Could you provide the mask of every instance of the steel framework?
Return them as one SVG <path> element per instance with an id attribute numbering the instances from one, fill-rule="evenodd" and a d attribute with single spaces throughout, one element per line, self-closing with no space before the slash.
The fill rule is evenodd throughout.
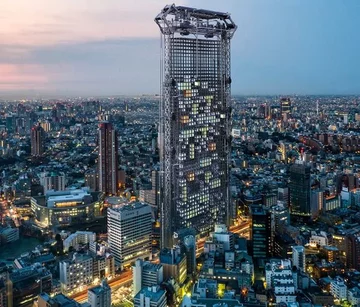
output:
<path id="1" fill-rule="evenodd" d="M 179 230 L 185 228 L 194 228 L 200 235 L 209 233 L 217 222 L 229 224 L 230 205 L 229 192 L 229 173 L 231 113 L 230 41 L 237 27 L 231 19 L 229 14 L 168 4 L 155 19 L 161 31 L 161 102 L 160 106 L 161 174 L 161 247 L 171 247 L 173 243 L 173 235 Z"/>

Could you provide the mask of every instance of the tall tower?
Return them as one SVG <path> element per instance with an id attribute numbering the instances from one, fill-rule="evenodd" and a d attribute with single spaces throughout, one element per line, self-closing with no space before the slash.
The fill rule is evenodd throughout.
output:
<path id="1" fill-rule="evenodd" d="M 161 67 L 161 78 L 162 96 L 160 108 L 160 152 L 162 181 L 161 186 L 161 207 L 162 247 L 173 247 L 173 233 L 184 228 L 193 228 L 200 234 L 208 234 L 213 228 L 215 223 L 230 223 L 229 176 L 229 159 L 231 144 L 231 112 L 230 41 L 237 27 L 232 20 L 229 14 L 180 6 L 168 5 L 154 18 L 162 33 L 161 46 L 162 50 Z"/>
<path id="2" fill-rule="evenodd" d="M 273 256 L 274 232 L 274 222 L 272 218 L 271 213 L 268 209 L 258 205 L 252 205 L 250 208 L 251 223 L 250 228 L 250 235 L 252 243 L 252 255 L 254 259 L 267 258 Z"/>
<path id="3" fill-rule="evenodd" d="M 310 202 L 311 188 L 311 181 L 310 174 L 311 170 L 310 167 L 303 164 L 293 164 L 290 168 L 290 182 L 289 186 L 290 190 L 290 198 L 291 214 L 301 216 L 311 216 L 311 206 Z"/>
<path id="4" fill-rule="evenodd" d="M 287 115 L 291 114 L 292 110 L 292 107 L 290 98 L 286 97 L 287 98 L 281 98 L 280 101 L 281 114 L 283 117 L 286 113 Z"/>
<path id="5" fill-rule="evenodd" d="M 113 128 L 112 123 L 104 122 L 99 125 L 99 157 L 98 161 L 99 175 L 99 190 L 103 192 L 108 195 L 110 194 L 114 195 L 117 193 L 118 175 L 118 148 L 117 131 Z"/>
<path id="6" fill-rule="evenodd" d="M 39 125 L 35 125 L 31 130 L 31 155 L 34 156 L 42 156 L 44 152 L 45 134 L 45 132 L 43 128 Z"/>

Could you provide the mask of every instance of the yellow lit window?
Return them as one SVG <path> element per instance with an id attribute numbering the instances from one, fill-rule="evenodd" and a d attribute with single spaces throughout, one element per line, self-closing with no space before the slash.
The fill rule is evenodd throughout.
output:
<path id="1" fill-rule="evenodd" d="M 189 121 L 189 116 L 188 115 L 184 115 L 180 117 L 180 120 L 181 124 L 187 124 Z"/>
<path id="2" fill-rule="evenodd" d="M 208 149 L 211 151 L 215 151 L 216 149 L 216 143 L 211 143 L 208 145 Z"/>
<path id="3" fill-rule="evenodd" d="M 195 177 L 195 174 L 192 172 L 187 175 L 187 180 L 190 181 L 194 181 Z"/>

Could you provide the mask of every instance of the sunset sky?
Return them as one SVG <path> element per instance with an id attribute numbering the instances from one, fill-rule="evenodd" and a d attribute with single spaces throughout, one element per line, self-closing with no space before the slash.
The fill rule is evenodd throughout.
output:
<path id="1" fill-rule="evenodd" d="M 153 94 L 159 92 L 160 33 L 153 20 L 157 13 L 169 2 L 161 0 L 31 0 L 0 0 L 0 95 L 25 95 L 29 94 L 52 95 L 113 95 L 146 93 Z M 232 74 L 234 94 L 360 94 L 360 40 L 359 36 L 360 22 L 360 0 L 354 0 L 195 0 L 180 0 L 178 4 L 230 12 L 238 27 L 232 43 Z"/>

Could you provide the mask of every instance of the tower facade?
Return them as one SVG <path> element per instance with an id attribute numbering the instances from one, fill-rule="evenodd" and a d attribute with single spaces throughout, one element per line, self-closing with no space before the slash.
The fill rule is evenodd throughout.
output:
<path id="1" fill-rule="evenodd" d="M 184 228 L 194 228 L 199 234 L 207 234 L 212 230 L 215 223 L 230 223 L 229 178 L 229 157 L 231 144 L 230 69 L 230 41 L 237 28 L 229 14 L 173 5 L 168 5 L 154 18 L 162 33 L 162 42 L 161 76 L 162 96 L 160 110 L 160 129 L 161 189 L 161 207 L 162 247 L 173 247 L 173 233 Z"/>
<path id="2" fill-rule="evenodd" d="M 45 135 L 45 131 L 44 130 L 40 125 L 35 125 L 31 130 L 31 155 L 34 156 L 42 156 L 44 152 Z"/>
<path id="3" fill-rule="evenodd" d="M 310 167 L 303 164 L 293 164 L 290 168 L 290 182 L 289 186 L 290 190 L 290 198 L 291 214 L 295 215 L 304 216 L 311 216 L 311 205 L 310 201 L 311 185 L 311 179 L 310 175 L 311 171 Z"/>
<path id="4" fill-rule="evenodd" d="M 283 97 L 285 98 L 281 98 L 280 101 L 281 115 L 287 114 L 287 115 L 291 114 L 292 108 L 291 102 L 290 98 L 286 97 L 287 98 Z"/>
<path id="5" fill-rule="evenodd" d="M 122 269 L 129 266 L 139 258 L 146 260 L 151 259 L 152 251 L 151 247 L 152 241 L 152 214 L 150 205 L 138 202 L 134 202 L 117 208 L 109 208 L 107 212 L 107 218 L 108 240 L 112 254 L 113 254 L 117 265 Z"/>
<path id="6" fill-rule="evenodd" d="M 99 180 L 99 190 L 103 192 L 108 195 L 114 195 L 117 193 L 118 175 L 118 144 L 117 133 L 112 124 L 107 122 L 104 122 L 99 125 L 99 156 L 98 160 Z"/>
<path id="7" fill-rule="evenodd" d="M 250 228 L 250 236 L 252 243 L 252 255 L 254 259 L 273 257 L 274 233 L 274 222 L 272 218 L 271 213 L 268 209 L 263 207 L 259 205 L 252 205 L 250 208 L 251 223 Z"/>

